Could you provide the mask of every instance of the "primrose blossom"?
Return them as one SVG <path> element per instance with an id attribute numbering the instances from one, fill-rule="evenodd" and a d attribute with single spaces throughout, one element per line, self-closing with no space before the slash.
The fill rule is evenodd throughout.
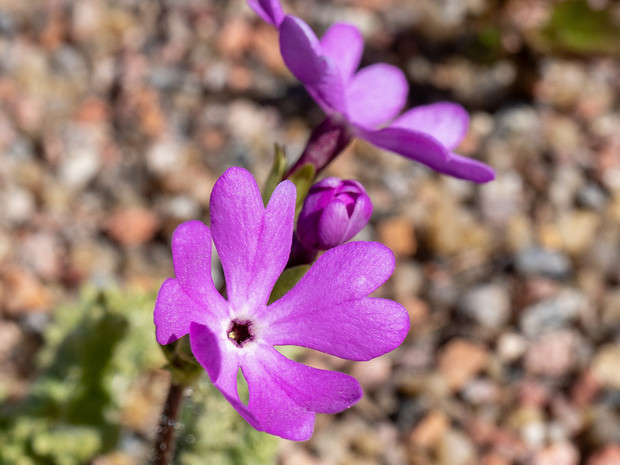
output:
<path id="1" fill-rule="evenodd" d="M 363 395 L 358 381 L 346 374 L 309 367 L 284 357 L 274 346 L 292 345 L 306 347 L 351 360 L 368 360 L 393 350 L 404 340 L 409 328 L 409 318 L 404 308 L 392 300 L 367 297 L 389 278 L 394 268 L 394 256 L 388 248 L 376 242 L 353 242 L 337 246 L 324 253 L 291 290 L 275 302 L 268 304 L 269 297 L 288 260 L 292 241 L 295 211 L 295 186 L 288 180 L 277 186 L 268 204 L 265 208 L 256 182 L 247 170 L 231 167 L 216 182 L 210 199 L 211 228 L 198 221 L 183 222 L 173 233 L 172 248 L 175 277 L 166 280 L 159 291 L 154 312 L 157 339 L 160 344 L 167 344 L 189 333 L 191 350 L 214 384 L 242 417 L 256 429 L 292 440 L 306 440 L 311 436 L 316 413 L 337 413 L 355 404 Z M 212 239 L 220 258 L 226 282 L 226 300 L 215 288 L 211 274 L 211 257 Z M 237 375 L 239 368 L 247 382 L 249 394 L 247 405 L 241 401 L 237 389 Z"/>
<path id="2" fill-rule="evenodd" d="M 357 28 L 349 24 L 337 23 L 331 26 L 320 40 L 306 23 L 295 16 L 283 14 L 279 0 L 253 0 L 248 3 L 263 19 L 278 29 L 281 54 L 285 63 L 294 76 L 302 82 L 309 93 L 327 115 L 326 128 L 314 132 L 312 138 L 323 137 L 318 149 L 322 153 L 318 156 L 307 149 L 296 167 L 310 161 L 320 171 L 355 136 L 381 148 L 392 151 L 428 166 L 436 171 L 455 177 L 480 183 L 495 179 L 494 171 L 482 162 L 459 155 L 453 152 L 467 132 L 469 121 L 468 113 L 457 103 L 443 102 L 415 107 L 398 116 L 406 103 L 409 87 L 404 73 L 397 67 L 381 63 L 368 66 L 357 71 L 363 51 L 363 37 Z M 327 130 L 334 136 L 332 153 L 326 146 L 324 134 Z M 340 132 L 333 130 L 340 127 Z"/>

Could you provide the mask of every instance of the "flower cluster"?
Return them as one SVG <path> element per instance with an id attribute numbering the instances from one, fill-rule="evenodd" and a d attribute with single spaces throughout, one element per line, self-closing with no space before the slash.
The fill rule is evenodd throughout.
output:
<path id="1" fill-rule="evenodd" d="M 275 347 L 290 345 L 305 347 L 350 360 L 368 360 L 386 353 L 400 345 L 408 333 L 409 319 L 405 308 L 392 300 L 368 297 L 394 272 L 394 256 L 388 248 L 376 242 L 346 242 L 364 227 L 372 212 L 372 202 L 360 182 L 327 177 L 313 185 L 304 200 L 295 231 L 296 187 L 287 177 L 307 188 L 319 173 L 355 136 L 422 163 L 439 172 L 475 182 L 487 182 L 494 178 L 494 171 L 484 164 L 452 152 L 465 135 L 470 120 L 462 106 L 445 102 L 412 108 L 400 115 L 410 90 L 403 72 L 388 64 L 375 64 L 357 71 L 363 49 L 361 32 L 349 24 L 334 24 L 319 41 L 308 25 L 295 16 L 285 15 L 278 0 L 247 0 L 255 12 L 279 31 L 280 50 L 286 64 L 328 116 L 313 132 L 305 151 L 286 175 L 276 162 L 265 193 L 266 198 L 275 186 L 266 208 L 252 174 L 241 168 L 230 168 L 215 182 L 210 201 L 211 227 L 197 221 L 184 222 L 174 231 L 172 245 L 175 278 L 166 279 L 159 292 L 154 311 L 157 341 L 164 346 L 188 334 L 193 357 L 207 372 L 212 382 L 246 421 L 259 430 L 293 440 L 305 440 L 311 436 L 316 413 L 337 413 L 357 403 L 363 392 L 357 380 L 345 374 L 310 367 L 285 358 Z M 219 256 L 226 281 L 226 298 L 215 288 L 211 273 L 212 241 Z M 306 272 L 296 284 L 288 283 L 284 293 L 278 281 L 287 267 L 293 272 Z M 249 402 L 242 402 L 236 386 L 239 369 L 248 384 Z M 313 263 L 309 268 L 295 265 Z"/>
<path id="2" fill-rule="evenodd" d="M 284 15 L 279 0 L 249 0 L 249 5 L 266 21 L 278 29 L 281 54 L 290 71 L 303 83 L 309 93 L 328 115 L 330 131 L 337 124 L 348 137 L 359 137 L 379 147 L 389 150 L 426 165 L 438 172 L 466 180 L 482 183 L 494 179 L 494 171 L 486 165 L 476 160 L 464 157 L 453 152 L 466 134 L 469 123 L 468 114 L 461 106 L 453 103 L 443 102 L 413 108 L 398 116 L 405 105 L 409 88 L 402 70 L 387 64 L 375 64 L 357 71 L 363 51 L 363 39 L 359 30 L 352 25 L 340 23 L 332 25 L 320 40 L 306 23 L 293 15 Z M 320 162 L 319 169 L 332 160 L 328 156 Z M 343 144 L 336 144 L 340 151 Z"/>
<path id="3" fill-rule="evenodd" d="M 157 342 L 165 345 L 189 333 L 192 352 L 214 384 L 239 413 L 256 429 L 293 440 L 306 440 L 312 435 L 315 413 L 336 413 L 349 407 L 360 399 L 362 391 L 358 382 L 348 375 L 309 367 L 286 358 L 273 347 L 288 345 L 307 347 L 350 360 L 368 360 L 392 350 L 401 344 L 409 329 L 409 319 L 406 310 L 393 300 L 367 297 L 393 273 L 394 258 L 390 250 L 381 244 L 372 242 L 354 242 L 337 246 L 324 253 L 294 287 L 280 299 L 268 305 L 270 295 L 288 260 L 292 242 L 295 208 L 295 186 L 288 180 L 277 186 L 267 206 L 263 206 L 258 186 L 250 173 L 240 168 L 229 168 L 215 184 L 210 200 L 211 228 L 196 220 L 183 223 L 174 232 L 172 243 L 175 278 L 166 279 L 158 294 L 154 314 Z M 210 271 L 212 239 L 220 258 L 226 281 L 227 300 L 216 290 Z M 237 373 L 240 368 L 250 390 L 247 406 L 241 401 L 237 389 Z"/>

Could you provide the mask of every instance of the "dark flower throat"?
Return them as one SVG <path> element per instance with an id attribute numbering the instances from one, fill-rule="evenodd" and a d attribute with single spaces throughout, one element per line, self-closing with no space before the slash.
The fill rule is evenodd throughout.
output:
<path id="1" fill-rule="evenodd" d="M 252 321 L 240 321 L 235 319 L 231 323 L 227 333 L 228 338 L 239 347 L 242 347 L 245 343 L 254 339 L 254 336 L 252 330 Z"/>

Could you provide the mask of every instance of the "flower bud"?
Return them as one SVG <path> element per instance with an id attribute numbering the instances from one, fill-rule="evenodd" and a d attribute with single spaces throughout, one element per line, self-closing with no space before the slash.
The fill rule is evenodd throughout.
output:
<path id="1" fill-rule="evenodd" d="M 352 180 L 342 180 L 331 176 L 320 181 L 311 187 L 300 214 L 297 225 L 297 238 L 300 244 L 308 250 L 326 250 L 348 241 L 366 225 L 372 213 L 372 203 L 364 188 L 359 182 Z"/>

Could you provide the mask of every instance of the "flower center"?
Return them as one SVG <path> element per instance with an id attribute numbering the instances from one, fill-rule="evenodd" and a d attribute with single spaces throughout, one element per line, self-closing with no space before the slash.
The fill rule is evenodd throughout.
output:
<path id="1" fill-rule="evenodd" d="M 242 321 L 235 319 L 231 323 L 229 328 L 227 332 L 228 339 L 235 343 L 238 347 L 242 347 L 245 343 L 254 339 L 254 335 L 252 331 L 252 321 Z"/>

